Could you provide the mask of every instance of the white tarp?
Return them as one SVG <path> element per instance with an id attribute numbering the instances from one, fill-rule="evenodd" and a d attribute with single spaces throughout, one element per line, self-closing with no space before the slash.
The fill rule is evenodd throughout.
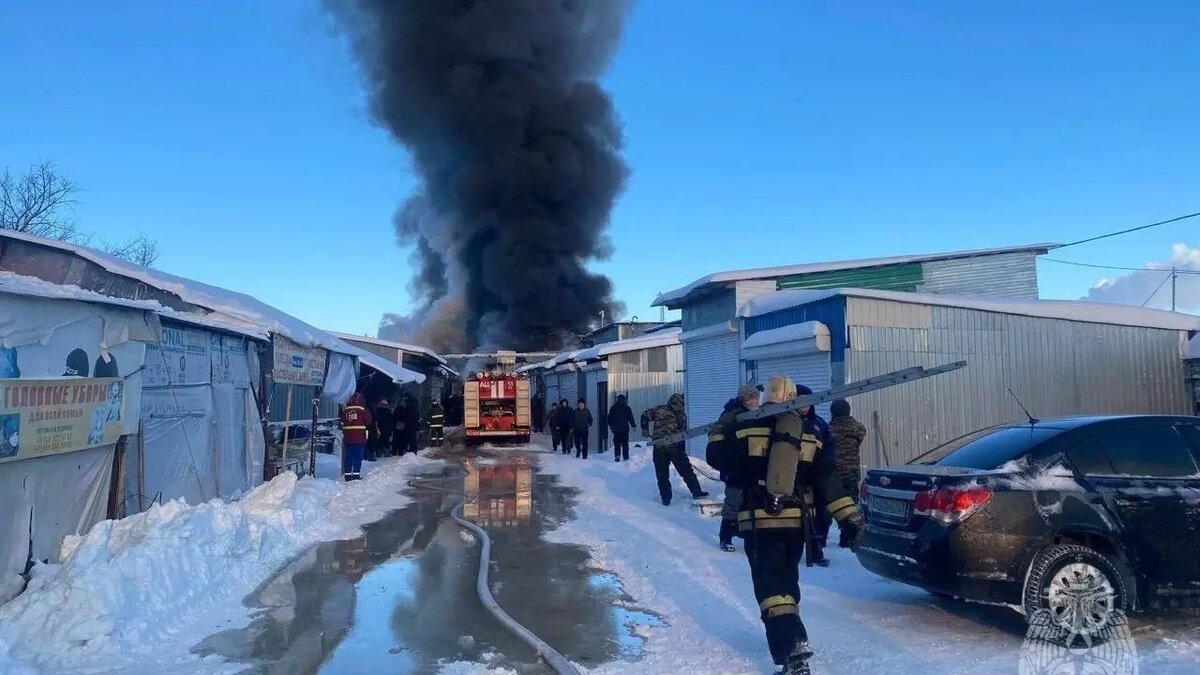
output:
<path id="1" fill-rule="evenodd" d="M 354 357 L 330 351 L 328 368 L 322 393 L 322 397 L 339 404 L 345 404 L 356 390 L 357 380 L 357 365 Z"/>
<path id="2" fill-rule="evenodd" d="M 159 329 L 157 318 L 147 311 L 116 306 L 0 293 L 0 378 L 122 377 L 125 381 L 125 411 L 137 411 L 140 402 L 144 345 Z M 107 445 L 87 450 L 0 464 L 0 512 L 6 521 L 0 524 L 0 576 L 23 572 L 28 557 L 56 561 L 59 543 L 64 535 L 81 533 L 106 516 L 114 445 Z M 137 414 L 125 414 L 123 434 L 137 431 Z M 31 526 L 33 546 L 30 552 Z"/>
<path id="3" fill-rule="evenodd" d="M 261 483 L 263 446 L 259 417 L 250 385 L 258 380 L 258 353 L 245 338 L 170 325 L 163 327 L 164 343 L 147 347 L 147 380 L 141 411 L 143 434 L 139 448 L 127 456 L 126 495 L 132 502 L 126 512 L 136 511 L 155 499 L 168 500 L 182 497 L 190 503 L 236 495 Z"/>

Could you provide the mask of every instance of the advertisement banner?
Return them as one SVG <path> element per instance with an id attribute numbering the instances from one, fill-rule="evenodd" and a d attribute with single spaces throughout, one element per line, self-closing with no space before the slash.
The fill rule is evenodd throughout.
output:
<path id="1" fill-rule="evenodd" d="M 231 384 L 236 388 L 245 389 L 250 387 L 250 376 L 246 342 L 241 339 L 228 336 L 223 336 L 213 333 L 210 338 L 210 354 L 212 369 L 212 383 L 217 384 Z"/>
<path id="2" fill-rule="evenodd" d="M 209 335 L 203 331 L 163 326 L 161 344 L 147 344 L 144 387 L 163 387 L 171 385 L 187 385 L 207 383 L 210 381 Z"/>
<path id="3" fill-rule="evenodd" d="M 273 337 L 273 378 L 276 383 L 307 385 L 321 387 L 324 381 L 327 353 L 324 348 L 303 346 L 275 333 Z"/>
<path id="4" fill-rule="evenodd" d="M 64 379 L 0 379 L 0 463 L 72 452 L 115 443 L 121 435 L 125 398 L 125 382 L 120 378 L 68 378 Z"/>

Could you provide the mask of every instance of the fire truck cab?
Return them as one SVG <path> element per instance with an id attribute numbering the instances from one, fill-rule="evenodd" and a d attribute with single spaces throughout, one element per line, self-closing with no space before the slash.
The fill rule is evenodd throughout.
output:
<path id="1" fill-rule="evenodd" d="M 490 440 L 528 443 L 531 435 L 531 416 L 530 383 L 528 379 L 515 374 L 516 352 L 500 352 L 497 356 L 495 365 L 491 371 L 478 371 L 470 373 L 463 386 L 464 434 L 467 443 L 479 443 Z"/>

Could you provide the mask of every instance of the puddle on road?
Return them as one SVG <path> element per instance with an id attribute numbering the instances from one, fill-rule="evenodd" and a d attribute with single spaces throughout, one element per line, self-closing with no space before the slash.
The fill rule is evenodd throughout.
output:
<path id="1" fill-rule="evenodd" d="M 410 504 L 365 527 L 362 538 L 318 544 L 246 599 L 248 605 L 260 609 L 248 627 L 213 634 L 193 650 L 202 655 L 218 655 L 245 665 L 247 673 L 437 673 L 445 662 L 476 661 L 526 674 L 550 672 L 527 646 L 507 631 L 481 606 L 475 591 L 478 560 L 477 543 L 447 516 L 466 490 L 463 515 L 486 528 L 493 540 L 490 583 L 496 600 L 513 617 L 573 661 L 589 667 L 615 659 L 636 660 L 643 651 L 642 628 L 661 625 L 660 618 L 635 606 L 614 575 L 587 568 L 587 552 L 579 547 L 543 541 L 544 533 L 571 518 L 575 491 L 557 484 L 557 477 L 536 473 L 526 456 L 516 454 L 470 461 L 465 479 L 457 468 L 423 476 Z"/>

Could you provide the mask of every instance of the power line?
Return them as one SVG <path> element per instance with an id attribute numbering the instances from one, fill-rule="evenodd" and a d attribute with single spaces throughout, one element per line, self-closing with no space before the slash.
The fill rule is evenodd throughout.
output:
<path id="1" fill-rule="evenodd" d="M 1140 268 L 1121 266 L 1089 263 L 1045 257 L 1041 257 L 1040 260 L 1062 264 L 1090 268 L 1117 270 L 1139 272 L 1170 272 L 1171 270 L 1159 268 L 1148 268 L 1144 267 Z M 1200 275 L 1200 270 L 1188 270 L 1178 269 L 1174 271 L 1178 274 L 1183 274 Z"/>
<path id="2" fill-rule="evenodd" d="M 1143 303 L 1141 303 L 1140 307 L 1146 307 L 1157 293 L 1163 288 L 1168 281 L 1174 278 L 1174 273 L 1170 270 L 1165 270 L 1168 274 Z"/>
<path id="3" fill-rule="evenodd" d="M 1091 242 L 1164 225 L 1200 216 L 1200 212 L 1195 212 L 1166 220 L 1105 234 L 1092 237 L 1060 245 L 1055 248 L 1059 249 Z"/>

